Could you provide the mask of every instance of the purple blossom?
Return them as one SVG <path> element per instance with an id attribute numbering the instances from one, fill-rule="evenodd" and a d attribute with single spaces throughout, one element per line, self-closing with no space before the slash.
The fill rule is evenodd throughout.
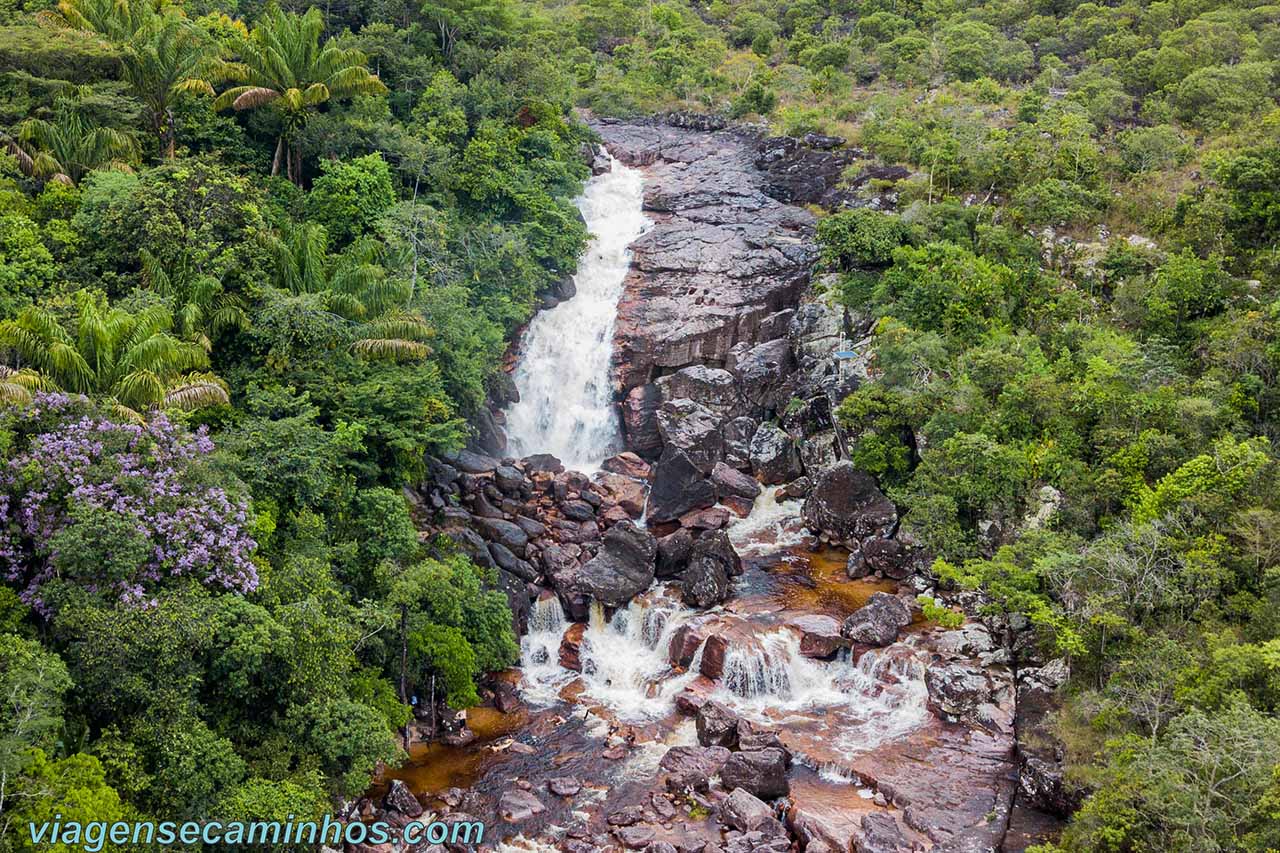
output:
<path id="1" fill-rule="evenodd" d="M 17 413 L 10 427 L 17 435 L 15 455 L 0 467 L 0 575 L 23 586 L 22 599 L 39 611 L 48 613 L 41 589 L 56 576 L 56 556 L 50 543 L 71 521 L 70 506 L 85 506 L 122 517 L 150 544 L 150 558 L 132 577 L 114 584 L 120 601 L 146 606 L 155 587 L 168 576 L 194 577 L 209 586 L 241 592 L 253 591 L 259 582 L 251 555 L 257 545 L 244 529 L 248 505 L 214 484 L 201 462 L 215 447 L 203 426 L 194 433 L 173 424 L 162 415 L 144 424 L 116 423 L 91 410 L 82 399 L 60 394 L 38 394 L 32 404 Z M 102 584 L 86 583 L 86 588 L 100 589 Z"/>

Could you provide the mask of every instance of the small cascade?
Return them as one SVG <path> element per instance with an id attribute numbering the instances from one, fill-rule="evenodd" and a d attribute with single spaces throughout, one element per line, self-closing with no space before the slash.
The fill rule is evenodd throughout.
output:
<path id="1" fill-rule="evenodd" d="M 726 653 L 720 689 L 727 703 L 749 713 L 771 710 L 793 710 L 839 704 L 848 699 L 844 692 L 836 688 L 830 665 L 800 655 L 799 639 L 792 631 L 781 629 L 754 638 L 752 643 L 733 645 Z"/>
<path id="2" fill-rule="evenodd" d="M 521 639 L 521 654 L 520 665 L 522 672 L 521 686 L 527 700 L 536 705 L 547 705 L 556 702 L 559 688 L 567 682 L 569 673 L 559 665 L 559 650 L 563 634 L 568 624 L 558 596 L 550 595 L 539 598 L 533 605 L 528 620 L 528 631 Z"/>
<path id="3" fill-rule="evenodd" d="M 606 621 L 603 609 L 593 603 L 587 629 L 583 638 L 581 655 L 586 695 L 608 706 L 622 720 L 651 719 L 669 713 L 674 695 L 697 674 L 692 666 L 688 672 L 674 675 L 667 655 L 673 633 L 693 613 L 663 588 L 637 598 Z"/>
<path id="4" fill-rule="evenodd" d="M 739 554 L 765 554 L 804 544 L 809 537 L 801 519 L 802 501 L 795 499 L 776 500 L 782 486 L 771 486 L 764 489 L 756 499 L 749 514 L 743 518 L 731 520 L 727 534 Z"/>
<path id="5" fill-rule="evenodd" d="M 620 449 L 620 426 L 610 375 L 617 308 L 631 260 L 630 246 L 651 224 L 642 211 L 643 181 L 641 173 L 614 160 L 610 171 L 589 180 L 577 204 L 592 235 L 592 242 L 580 260 L 574 279 L 577 295 L 534 317 L 524 335 L 519 360 L 512 377 L 521 398 L 506 411 L 512 454 L 552 453 L 570 469 L 588 472 L 595 470 L 603 459 Z"/>

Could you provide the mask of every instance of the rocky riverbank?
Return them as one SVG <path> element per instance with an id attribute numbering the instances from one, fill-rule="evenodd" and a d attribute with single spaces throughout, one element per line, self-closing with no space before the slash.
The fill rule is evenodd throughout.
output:
<path id="1" fill-rule="evenodd" d="M 432 462 L 428 479 L 411 495 L 424 537 L 446 535 L 477 562 L 494 567 L 525 640 L 524 671 L 493 685 L 492 702 L 509 725 L 458 724 L 444 749 L 420 753 L 361 813 L 406 821 L 423 804 L 455 819 L 487 819 L 508 850 L 788 851 L 1019 851 L 1054 828 L 1050 812 L 1070 809 L 1043 721 L 1066 669 L 1037 658 L 1023 625 L 973 618 L 955 631 L 924 623 L 916 596 L 924 594 L 976 614 L 979 602 L 935 588 L 929 555 L 899 532 L 897 510 L 871 477 L 846 460 L 832 405 L 872 374 L 866 357 L 841 367 L 835 351 L 867 352 L 865 323 L 826 302 L 810 280 L 816 257 L 813 215 L 793 202 L 892 204 L 891 194 L 868 199 L 837 180 L 861 156 L 830 139 L 769 140 L 747 131 L 712 131 L 655 124 L 596 124 L 611 155 L 645 171 L 644 209 L 656 224 L 636 242 L 618 317 L 614 376 L 629 447 L 588 477 L 543 454 L 515 460 L 472 450 Z M 419 774 L 429 761 L 451 773 Z"/>

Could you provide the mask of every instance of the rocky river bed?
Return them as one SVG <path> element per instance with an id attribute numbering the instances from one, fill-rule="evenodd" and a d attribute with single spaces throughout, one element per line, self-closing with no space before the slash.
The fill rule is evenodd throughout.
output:
<path id="1" fill-rule="evenodd" d="M 899 531 L 897 510 L 871 477 L 846 461 L 832 403 L 875 374 L 870 356 L 841 365 L 834 351 L 865 351 L 865 323 L 828 303 L 811 277 L 817 254 L 808 204 L 892 206 L 893 192 L 860 193 L 878 168 L 834 139 L 770 140 L 752 132 L 657 123 L 596 123 L 603 142 L 582 210 L 599 239 L 575 281 L 526 333 L 511 386 L 495 396 L 490 417 L 471 449 L 433 462 L 428 480 L 411 495 L 424 537 L 442 534 L 498 574 L 523 639 L 520 667 L 495 677 L 485 705 L 456 720 L 442 739 L 412 745 L 408 764 L 389 772 L 357 807 L 363 817 L 405 821 L 426 810 L 449 820 L 484 820 L 488 849 L 587 851 L 861 851 L 1019 851 L 1054 832 L 1062 804 L 1056 749 L 1041 725 L 1066 670 L 1038 656 L 1024 626 L 978 615 L 978 600 L 935 588 L 929 556 Z M 504 431 L 515 424 L 520 448 L 568 434 L 578 472 L 547 452 L 513 459 Z M 924 621 L 917 597 L 924 594 L 969 613 L 961 628 L 947 629 Z M 576 364 L 602 364 L 607 372 L 565 384 L 550 376 L 558 348 Z M 576 432 L 564 412 L 581 411 L 592 429 Z M 601 402 L 620 401 L 620 413 L 600 418 Z"/>

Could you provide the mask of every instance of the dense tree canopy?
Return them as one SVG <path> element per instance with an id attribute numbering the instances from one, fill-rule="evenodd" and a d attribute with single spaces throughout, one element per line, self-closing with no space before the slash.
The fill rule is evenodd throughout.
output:
<path id="1" fill-rule="evenodd" d="M 942 584 L 981 590 L 991 613 L 1030 621 L 1045 654 L 1068 656 L 1073 674 L 1055 729 L 1084 804 L 1060 842 L 1065 851 L 1268 851 L 1280 847 L 1280 516 L 1274 444 L 1280 399 L 1280 18 L 1274 5 L 1239 3 L 850 0 L 674 0 L 640 6 L 612 0 L 455 0 L 337 4 L 0 0 L 0 689 L 0 850 L 25 849 L 6 826 L 51 817 L 242 818 L 317 815 L 366 785 L 379 761 L 392 761 L 414 697 L 434 694 L 456 707 L 477 701 L 477 678 L 515 659 L 510 613 L 493 576 L 435 541 L 420 542 L 401 488 L 423 476 L 429 455 L 461 446 L 511 339 L 548 289 L 573 270 L 588 235 L 571 202 L 588 173 L 580 148 L 592 137 L 572 108 L 619 116 L 688 109 L 768 124 L 774 133 L 834 132 L 865 153 L 840 188 L 892 192 L 897 213 L 858 208 L 825 213 L 817 226 L 824 286 L 868 329 L 871 379 L 838 405 L 851 455 L 900 505 L 904 530 L 935 552 Z M 869 162 L 903 167 L 901 181 L 858 178 Z"/>

